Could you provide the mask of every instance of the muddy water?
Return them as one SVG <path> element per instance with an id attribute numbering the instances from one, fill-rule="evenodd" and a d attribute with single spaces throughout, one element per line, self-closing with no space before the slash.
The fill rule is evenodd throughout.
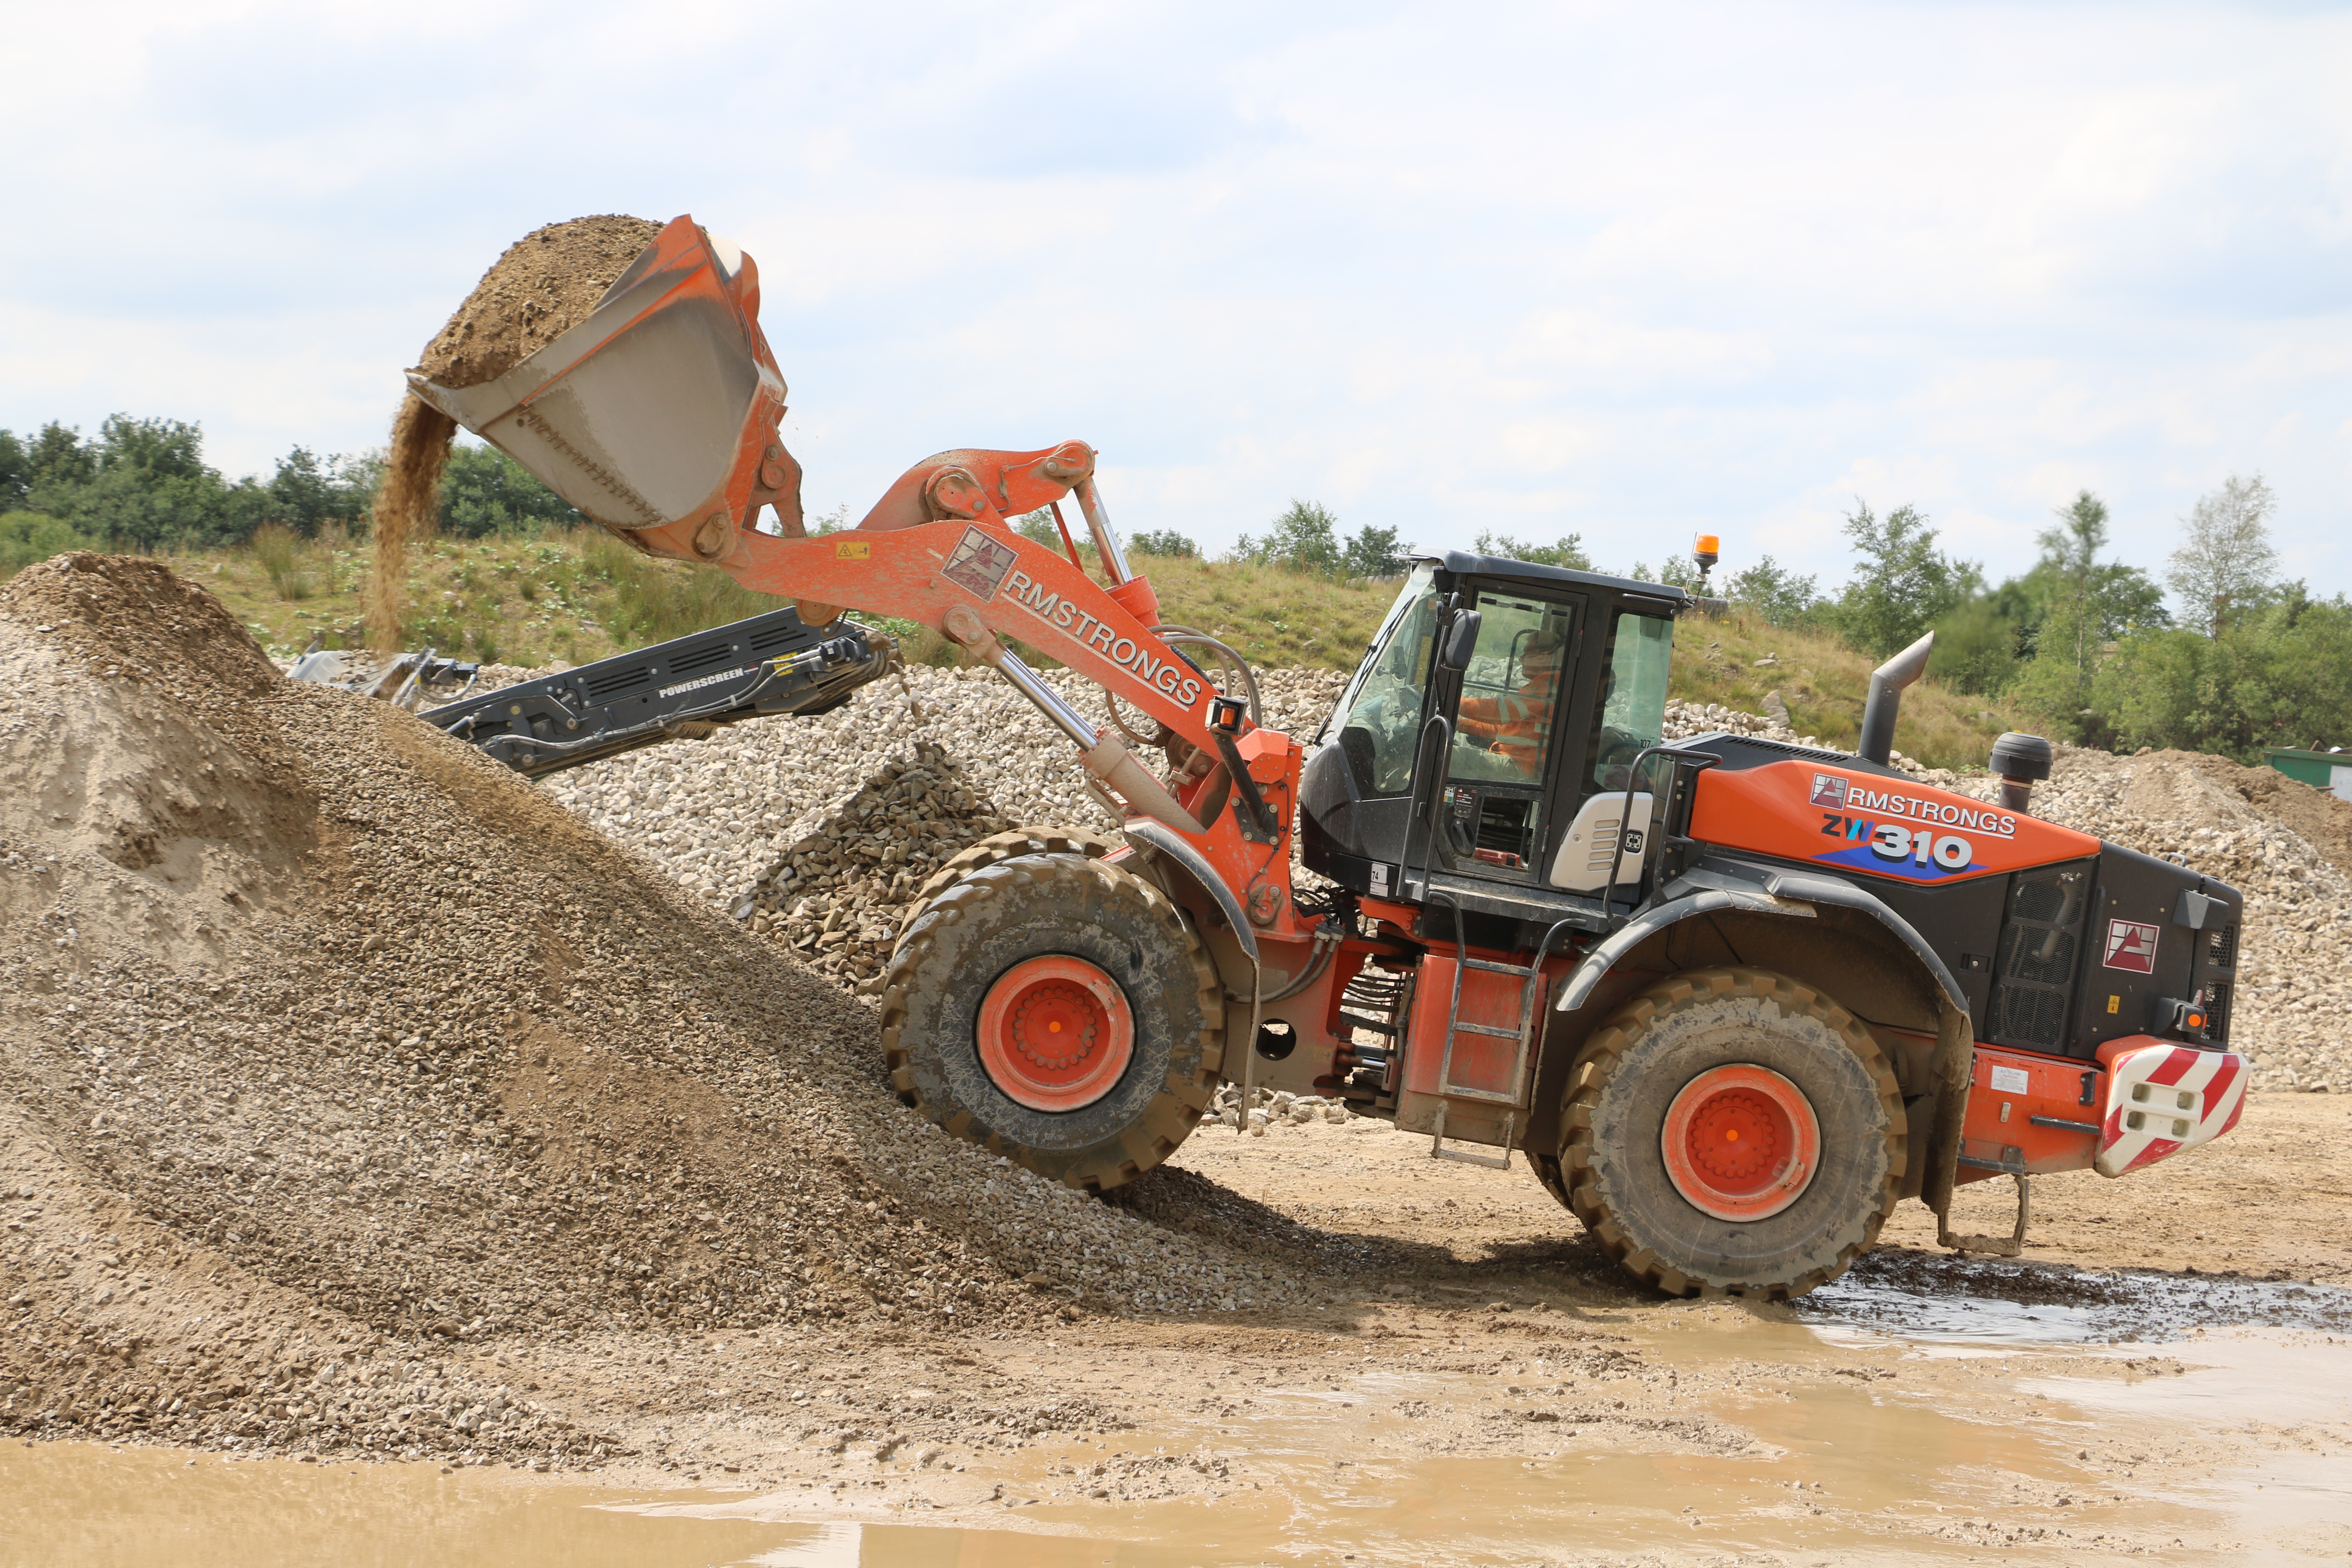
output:
<path id="1" fill-rule="evenodd" d="M 1247 1410 L 1120 1436 L 1128 1449 L 1247 1454 L 1249 1479 L 1225 1494 L 1141 1502 L 1069 1500 L 1065 1466 L 1095 1457 L 1092 1445 L 1047 1445 L 952 1476 L 853 1458 L 807 1480 L 764 1491 L 642 1490 L 429 1465 L 322 1466 L 68 1445 L 0 1447 L 0 1563 L 75 1564 L 598 1564 L 925 1565 L 1482 1563 L 1622 1559 L 1830 1563 L 2126 1552 L 2172 1560 L 2343 1563 L 2352 1542 L 2352 1336 L 2332 1331 L 2342 1292 L 2263 1298 L 2240 1316 L 2287 1318 L 2287 1326 L 2182 1331 L 2155 1344 L 2093 1342 L 2094 1309 L 2062 1300 L 1937 1300 L 1856 1282 L 1795 1315 L 1650 1309 L 1609 1316 L 1692 1393 L 1654 1432 L 1582 1437 L 1573 1424 L 1532 1424 L 1511 1456 L 1410 1455 L 1399 1443 L 1401 1401 L 1497 1409 L 1494 1383 L 1442 1373 L 1368 1372 L 1336 1387 L 1255 1386 Z"/>

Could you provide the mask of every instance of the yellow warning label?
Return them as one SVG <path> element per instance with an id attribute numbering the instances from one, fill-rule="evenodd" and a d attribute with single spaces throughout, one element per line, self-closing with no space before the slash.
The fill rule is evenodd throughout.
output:
<path id="1" fill-rule="evenodd" d="M 836 543 L 835 552 L 837 559 L 862 560 L 870 559 L 870 542 L 862 541 L 841 541 Z"/>
<path id="2" fill-rule="evenodd" d="M 2108 1000 L 2106 1010 L 2109 1015 L 2118 1014 L 2120 995 L 2111 994 Z"/>

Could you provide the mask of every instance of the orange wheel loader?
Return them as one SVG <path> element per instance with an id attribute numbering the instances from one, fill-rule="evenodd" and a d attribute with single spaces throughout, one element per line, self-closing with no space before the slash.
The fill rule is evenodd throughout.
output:
<path id="1" fill-rule="evenodd" d="M 1149 583 L 1130 572 L 1081 441 L 1024 452 L 951 450 L 912 466 L 852 531 L 804 534 L 796 464 L 777 435 L 787 389 L 759 326 L 757 267 L 684 216 L 668 225 L 583 323 L 492 384 L 415 389 L 639 550 L 720 568 L 826 629 L 849 607 L 921 622 L 1010 680 L 1072 744 L 1091 789 L 1124 825 L 1116 840 L 1043 826 L 974 845 L 936 877 L 901 933 L 883 994 L 882 1037 L 896 1091 L 945 1130 L 1073 1185 L 1101 1192 L 1150 1172 L 1200 1125 L 1220 1083 L 1336 1096 L 1429 1139 L 1432 1155 L 1508 1168 L 1515 1152 L 1633 1276 L 1668 1293 L 1796 1296 L 1843 1271 L 1906 1197 L 1946 1217 L 1956 1184 L 2008 1175 L 2019 1187 L 2016 1232 L 1946 1244 L 2013 1255 L 2024 1233 L 2026 1177 L 2085 1169 L 2117 1177 L 2231 1130 L 2248 1075 L 2227 1044 L 2242 898 L 2227 885 L 2032 816 L 2030 788 L 2050 767 L 2046 742 L 2011 735 L 1996 748 L 1997 804 L 1934 789 L 1887 765 L 1900 690 L 1925 668 L 1925 641 L 1877 672 L 1854 755 L 1724 733 L 1663 740 L 1677 588 L 1457 552 L 1419 561 L 1321 732 L 1310 742 L 1261 727 L 1244 661 L 1204 632 L 1163 623 Z M 1108 730 L 1074 710 L 1006 645 L 1038 648 L 1115 698 Z M 1064 522 L 1060 551 L 1019 535 L 1007 520 L 1045 507 Z M 1064 501 L 1073 502 L 1103 580 L 1072 542 Z M 1316 885 L 1293 880 L 1293 834 Z"/>

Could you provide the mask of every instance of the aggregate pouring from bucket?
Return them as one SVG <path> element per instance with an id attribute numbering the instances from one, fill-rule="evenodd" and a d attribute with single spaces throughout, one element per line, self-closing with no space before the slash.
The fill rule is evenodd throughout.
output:
<path id="1" fill-rule="evenodd" d="M 584 319 L 610 286 L 661 229 L 656 222 L 617 215 L 601 215 L 542 226 L 509 247 L 427 344 L 414 370 L 444 385 L 464 388 L 492 381 Z M 408 541 L 429 533 L 437 516 L 441 478 L 457 426 L 451 417 L 409 393 L 395 414 L 383 479 L 373 514 L 373 558 L 366 614 L 371 646 L 379 653 L 395 652 L 401 643 L 402 593 Z"/>

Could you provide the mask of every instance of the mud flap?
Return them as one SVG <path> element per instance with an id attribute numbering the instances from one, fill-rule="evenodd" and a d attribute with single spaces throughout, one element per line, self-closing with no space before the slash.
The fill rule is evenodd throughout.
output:
<path id="1" fill-rule="evenodd" d="M 1938 1034 L 1932 1070 L 1936 1108 L 1932 1130 L 1920 1154 L 1926 1164 L 1921 1198 L 1937 1217 L 1937 1245 L 1955 1249 L 2008 1258 L 2020 1257 L 2030 1221 L 2030 1191 L 2027 1176 L 2017 1173 L 2018 1211 L 2012 1236 L 2006 1237 L 1953 1234 L 1948 1218 L 1955 1187 L 1974 1064 L 1973 1028 L 1969 1016 L 1946 1000 L 1940 1004 Z"/>

